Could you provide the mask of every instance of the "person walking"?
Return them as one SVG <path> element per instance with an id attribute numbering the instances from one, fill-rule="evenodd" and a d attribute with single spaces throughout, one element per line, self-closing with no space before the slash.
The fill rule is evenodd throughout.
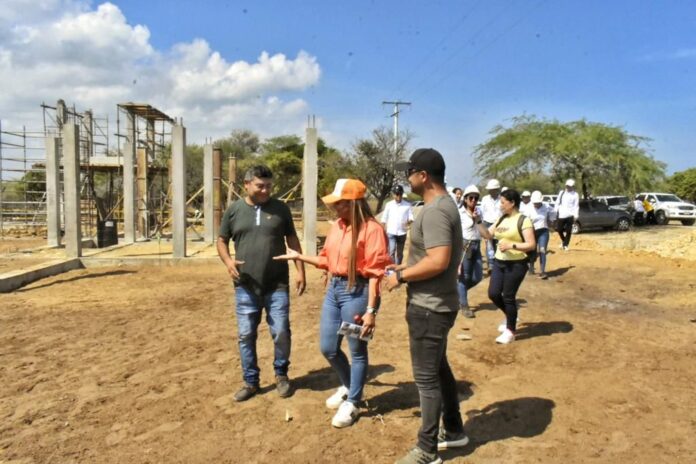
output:
<path id="1" fill-rule="evenodd" d="M 531 217 L 533 210 L 533 205 L 531 201 L 531 193 L 526 190 L 522 192 L 521 197 L 520 212 L 528 217 Z"/>
<path id="2" fill-rule="evenodd" d="M 381 221 L 385 228 L 387 234 L 389 246 L 389 255 L 393 262 L 397 264 L 401 264 L 403 257 L 403 252 L 407 236 L 407 228 L 413 220 L 412 204 L 402 198 L 404 191 L 402 185 L 396 185 L 393 190 L 393 199 L 386 204 L 381 217 Z"/>
<path id="3" fill-rule="evenodd" d="M 499 196 L 501 187 L 500 182 L 496 179 L 490 179 L 485 186 L 488 194 L 481 199 L 482 220 L 485 226 L 489 227 L 495 223 L 501 215 L 500 204 L 500 200 Z M 486 240 L 486 267 L 489 273 L 490 273 L 496 249 L 496 244 L 495 240 Z"/>
<path id="4" fill-rule="evenodd" d="M 561 248 L 566 251 L 569 249 L 570 242 L 572 234 L 572 228 L 575 221 L 578 217 L 579 211 L 579 196 L 575 190 L 575 181 L 572 179 L 568 179 L 565 184 L 565 189 L 560 191 L 557 200 L 555 210 L 557 218 L 557 231 L 561 240 Z"/>
<path id="5" fill-rule="evenodd" d="M 549 227 L 553 220 L 553 210 L 543 200 L 542 192 L 538 191 L 532 192 L 530 201 L 533 206 L 528 217 L 532 220 L 537 248 L 530 255 L 530 263 L 529 268 L 530 274 L 535 274 L 535 264 L 538 257 L 540 263 L 540 278 L 546 280 L 548 277 L 546 273 L 547 253 L 547 249 L 550 237 Z"/>
<path id="6" fill-rule="evenodd" d="M 637 196 L 636 196 L 633 203 L 634 211 L 634 215 L 633 222 L 635 226 L 641 226 L 645 224 L 645 208 L 641 199 Z"/>
<path id="7" fill-rule="evenodd" d="M 500 344 L 508 344 L 514 341 L 518 314 L 518 307 L 516 299 L 517 292 L 528 271 L 528 253 L 536 249 L 533 225 L 530 219 L 519 212 L 519 207 L 521 200 L 519 193 L 513 189 L 509 189 L 501 193 L 501 208 L 502 216 L 494 225 L 489 228 L 477 223 L 482 236 L 488 238 L 496 238 L 498 243 L 488 291 L 489 299 L 506 315 L 506 321 L 498 327 L 500 334 L 495 341 Z"/>
<path id="8" fill-rule="evenodd" d="M 408 161 L 397 164 L 397 169 L 404 170 L 413 192 L 423 197 L 424 205 L 410 228 L 409 254 L 407 264 L 389 266 L 395 271 L 387 279 L 386 287 L 391 291 L 402 284 L 407 283 L 406 321 L 408 325 L 410 351 L 414 379 L 419 392 L 422 424 L 418 433 L 417 445 L 396 463 L 403 464 L 442 463 L 437 450 L 465 446 L 469 440 L 465 433 L 459 406 L 456 382 L 447 359 L 447 336 L 456 318 L 459 307 L 457 276 L 463 250 L 461 222 L 457 207 L 445 188 L 445 163 L 441 153 L 431 148 L 422 148 L 414 151 Z M 439 422 L 442 417 L 443 428 L 439 430 Z"/>
<path id="9" fill-rule="evenodd" d="M 285 252 L 287 246 L 298 253 L 302 251 L 289 208 L 281 201 L 271 197 L 273 174 L 267 166 L 257 165 L 247 171 L 244 178 L 245 198 L 232 203 L 223 216 L 216 245 L 219 257 L 225 265 L 234 285 L 240 355 L 244 385 L 234 396 L 235 401 L 245 401 L 259 392 L 260 372 L 257 361 L 256 345 L 258 328 L 264 308 L 266 312 L 266 318 L 274 344 L 274 365 L 277 391 L 282 398 L 292 395 L 288 376 L 291 348 L 289 281 L 288 264 L 274 261 L 273 256 Z M 296 291 L 299 296 L 305 290 L 305 277 L 304 264 L 297 262 L 296 267 Z M 235 256 L 231 256 L 229 248 L 230 239 L 234 242 Z"/>
<path id="10" fill-rule="evenodd" d="M 656 225 L 656 220 L 654 208 L 653 204 L 649 200 L 648 202 L 647 196 L 643 196 L 642 203 L 645 211 L 646 219 L 646 224 L 652 225 Z"/>
<path id="11" fill-rule="evenodd" d="M 332 193 L 322 198 L 323 202 L 337 214 L 338 220 L 334 223 L 318 256 L 307 256 L 291 250 L 285 255 L 275 256 L 276 260 L 292 260 L 311 264 L 330 273 L 331 277 L 322 307 L 320 326 L 320 350 L 337 374 L 340 385 L 334 394 L 326 400 L 326 407 L 337 410 L 332 420 L 333 427 L 340 428 L 352 425 L 359 414 L 359 405 L 362 397 L 368 369 L 368 341 L 348 336 L 348 345 L 351 356 L 351 363 L 341 348 L 343 337 L 337 333 L 343 322 L 354 323 L 357 315 L 362 319 L 361 337 L 371 336 L 375 329 L 380 296 L 380 283 L 387 267 L 391 262 L 388 255 L 387 242 L 384 230 L 374 217 L 365 198 L 366 186 L 358 179 L 339 179 Z"/>
<path id="12" fill-rule="evenodd" d="M 481 236 L 476 223 L 474 219 L 474 215 L 481 216 L 481 210 L 477 205 L 480 195 L 478 188 L 474 185 L 468 185 L 464 191 L 463 196 L 463 205 L 459 209 L 463 240 L 463 256 L 458 278 L 458 289 L 460 309 L 461 314 L 468 318 L 474 318 L 475 314 L 468 304 L 468 290 L 474 287 L 482 280 L 483 274 L 482 269 Z"/>

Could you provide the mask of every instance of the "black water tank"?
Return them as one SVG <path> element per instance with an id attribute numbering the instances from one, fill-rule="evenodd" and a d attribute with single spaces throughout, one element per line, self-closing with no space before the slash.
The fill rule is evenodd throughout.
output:
<path id="1" fill-rule="evenodd" d="M 97 244 L 98 248 L 106 247 L 118 244 L 118 240 L 117 223 L 115 220 L 107 220 L 105 221 L 97 221 Z"/>

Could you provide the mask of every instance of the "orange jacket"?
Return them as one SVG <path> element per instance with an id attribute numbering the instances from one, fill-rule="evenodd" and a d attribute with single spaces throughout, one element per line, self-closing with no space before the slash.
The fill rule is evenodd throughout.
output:
<path id="1" fill-rule="evenodd" d="M 380 278 L 384 276 L 386 266 L 392 263 L 388 253 L 387 237 L 383 228 L 376 220 L 372 219 L 364 223 L 358 235 L 356 263 L 356 274 L 366 278 Z M 326 269 L 334 275 L 347 276 L 350 259 L 350 255 L 352 240 L 352 227 L 346 225 L 342 219 L 338 219 L 333 225 L 319 254 L 319 268 Z"/>

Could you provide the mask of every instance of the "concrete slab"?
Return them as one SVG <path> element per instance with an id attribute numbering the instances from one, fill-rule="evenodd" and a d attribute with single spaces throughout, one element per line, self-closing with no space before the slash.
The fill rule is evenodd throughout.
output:
<path id="1" fill-rule="evenodd" d="M 56 260 L 43 263 L 38 265 L 23 269 L 2 274 L 0 274 L 0 293 L 5 293 L 10 292 L 35 281 L 43 278 L 60 274 L 72 270 L 82 268 L 83 266 L 79 258 L 73 258 L 66 260 Z"/>

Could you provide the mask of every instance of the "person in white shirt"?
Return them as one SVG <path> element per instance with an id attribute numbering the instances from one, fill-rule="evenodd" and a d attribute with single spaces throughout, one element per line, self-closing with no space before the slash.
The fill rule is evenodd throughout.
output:
<path id="1" fill-rule="evenodd" d="M 531 218 L 531 215 L 533 211 L 533 206 L 531 202 L 531 193 L 526 190 L 521 193 L 521 202 L 520 206 L 519 211 L 526 216 Z"/>
<path id="2" fill-rule="evenodd" d="M 575 189 L 575 181 L 572 179 L 568 179 L 565 184 L 565 189 L 560 191 L 558 197 L 556 204 L 555 211 L 557 215 L 557 231 L 562 241 L 561 246 L 564 250 L 568 251 L 572 233 L 572 227 L 579 213 L 579 196 Z"/>
<path id="3" fill-rule="evenodd" d="M 466 317 L 471 318 L 475 317 L 473 310 L 469 307 L 468 300 L 468 290 L 474 287 L 482 280 L 483 274 L 482 269 L 481 236 L 477 226 L 477 221 L 481 222 L 481 219 L 474 219 L 474 216 L 481 217 L 481 210 L 476 206 L 480 196 L 478 188 L 474 185 L 468 185 L 464 191 L 463 196 L 463 204 L 459 209 L 464 247 L 464 253 L 458 276 L 458 288 L 460 308 L 460 312 Z"/>
<path id="4" fill-rule="evenodd" d="M 645 208 L 642 202 L 637 196 L 634 201 L 634 217 L 633 221 L 635 225 L 639 226 L 644 225 L 645 221 Z"/>
<path id="5" fill-rule="evenodd" d="M 532 221 L 537 244 L 537 248 L 535 252 L 531 253 L 529 273 L 534 274 L 537 257 L 540 261 L 540 278 L 546 280 L 547 278 L 546 270 L 547 256 L 547 249 L 550 237 L 549 227 L 553 220 L 554 214 L 553 209 L 546 203 L 542 199 L 542 195 L 540 191 L 533 191 L 530 202 L 532 206 L 529 217 Z"/>
<path id="6" fill-rule="evenodd" d="M 499 196 L 501 187 L 500 182 L 496 179 L 490 179 L 486 185 L 486 189 L 489 193 L 481 199 L 481 204 L 480 208 L 482 213 L 482 220 L 487 229 L 494 224 L 501 217 L 500 200 Z M 496 242 L 494 239 L 486 240 L 486 258 L 487 268 L 490 273 L 496 249 Z"/>
<path id="7" fill-rule="evenodd" d="M 463 192 L 461 188 L 457 187 L 453 188 L 452 193 L 453 199 L 458 208 L 462 206 L 462 200 Z"/>
<path id="8" fill-rule="evenodd" d="M 381 221 L 385 228 L 387 233 L 389 248 L 389 254 L 393 262 L 398 265 L 402 262 L 404 246 L 406 241 L 407 233 L 407 229 L 413 220 L 412 206 L 411 203 L 403 199 L 403 195 L 404 191 L 402 185 L 396 185 L 393 190 L 393 199 L 386 204 L 381 217 Z"/>

